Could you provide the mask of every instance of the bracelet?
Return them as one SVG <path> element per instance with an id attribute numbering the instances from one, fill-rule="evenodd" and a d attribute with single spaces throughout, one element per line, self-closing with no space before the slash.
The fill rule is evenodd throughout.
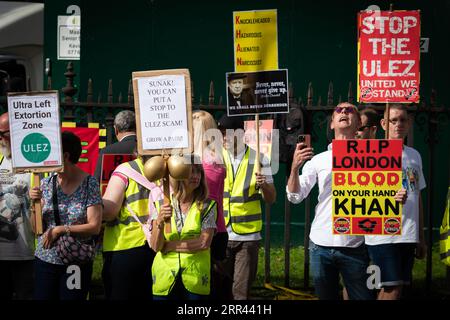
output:
<path id="1" fill-rule="evenodd" d="M 64 225 L 65 234 L 69 236 L 70 236 L 70 227 L 68 225 Z"/>

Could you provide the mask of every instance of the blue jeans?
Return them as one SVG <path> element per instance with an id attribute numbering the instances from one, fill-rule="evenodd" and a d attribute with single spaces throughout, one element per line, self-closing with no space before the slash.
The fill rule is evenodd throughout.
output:
<path id="1" fill-rule="evenodd" d="M 75 272 L 67 273 L 68 265 L 58 265 L 45 262 L 36 257 L 35 260 L 35 281 L 34 300 L 86 300 L 89 291 L 93 266 L 92 262 L 80 266 L 80 289 L 74 288 L 70 289 L 66 282 L 73 283 L 72 278 Z"/>
<path id="2" fill-rule="evenodd" d="M 381 283 L 377 285 L 379 288 L 383 287 L 409 285 L 412 279 L 412 272 L 415 256 L 416 243 L 391 243 L 389 244 L 383 244 L 371 246 L 367 246 L 369 255 L 373 265 L 379 266 L 381 273 Z"/>
<path id="3" fill-rule="evenodd" d="M 327 247 L 316 245 L 311 240 L 309 249 L 310 253 L 311 269 L 314 282 L 315 290 L 320 300 L 338 300 L 340 291 L 339 284 L 339 275 L 341 275 L 350 300 L 370 300 L 374 299 L 374 294 L 367 286 L 367 268 L 369 265 L 369 259 L 365 245 L 356 248 L 336 247 Z"/>

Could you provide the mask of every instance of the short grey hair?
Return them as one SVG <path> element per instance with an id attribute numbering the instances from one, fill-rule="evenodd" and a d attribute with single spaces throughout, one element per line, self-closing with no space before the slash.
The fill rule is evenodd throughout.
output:
<path id="1" fill-rule="evenodd" d="M 135 114 L 133 111 L 127 110 L 123 110 L 116 115 L 114 121 L 114 125 L 119 133 L 122 132 L 135 132 L 136 130 L 136 125 Z"/>

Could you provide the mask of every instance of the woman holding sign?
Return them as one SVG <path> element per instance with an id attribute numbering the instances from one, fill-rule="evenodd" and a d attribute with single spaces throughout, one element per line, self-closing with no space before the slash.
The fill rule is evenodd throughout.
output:
<path id="1" fill-rule="evenodd" d="M 155 202 L 157 210 L 152 216 L 153 230 L 151 236 L 151 246 L 157 253 L 152 266 L 153 288 L 153 295 L 156 300 L 176 300 L 180 299 L 195 300 L 200 300 L 210 294 L 210 246 L 216 227 L 217 206 L 215 201 L 208 199 L 208 191 L 205 178 L 205 174 L 201 164 L 196 164 L 200 161 L 196 159 L 192 165 L 190 179 L 178 181 L 171 179 L 171 183 L 173 190 L 171 197 L 171 204 L 163 204 L 163 200 Z M 169 234 L 164 227 L 164 223 L 166 219 L 171 219 L 172 228 Z"/>
<path id="2" fill-rule="evenodd" d="M 30 197 L 35 200 L 41 199 L 44 228 L 44 233 L 38 239 L 35 255 L 35 300 L 85 300 L 89 291 L 93 265 L 93 258 L 94 246 L 89 246 L 92 242 L 92 236 L 99 234 L 101 225 L 102 209 L 99 185 L 96 179 L 83 171 L 76 165 L 82 151 L 80 138 L 71 132 L 62 132 L 62 142 L 64 162 L 64 171 L 42 180 L 40 189 L 36 187 L 30 191 Z M 84 243 L 76 248 L 91 249 L 90 253 L 86 259 L 81 258 L 68 261 L 67 250 L 61 247 L 65 241 L 73 241 L 69 239 L 76 239 L 77 244 Z M 73 268 L 75 264 L 79 268 Z M 79 250 L 76 254 L 83 252 Z"/>

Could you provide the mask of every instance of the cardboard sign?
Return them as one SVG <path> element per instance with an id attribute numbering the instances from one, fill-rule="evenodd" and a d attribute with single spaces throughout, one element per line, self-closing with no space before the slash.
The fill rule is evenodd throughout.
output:
<path id="1" fill-rule="evenodd" d="M 82 150 L 77 166 L 84 171 L 92 175 L 94 174 L 97 161 L 99 154 L 99 150 L 105 146 L 106 142 L 106 129 L 101 129 L 99 123 L 78 124 L 74 122 L 63 122 L 62 125 L 61 131 L 68 131 L 72 132 L 78 136 L 81 140 Z"/>
<path id="2" fill-rule="evenodd" d="M 418 103 L 420 99 L 419 91 L 420 79 L 420 11 L 361 11 L 358 16 L 358 101 L 368 103 Z"/>
<path id="3" fill-rule="evenodd" d="M 236 116 L 260 114 L 289 113 L 288 74 L 287 69 L 255 72 L 239 73 L 226 73 L 227 95 L 227 111 L 229 116 Z"/>
<path id="4" fill-rule="evenodd" d="M 172 70 L 166 70 L 135 72 L 132 73 L 133 81 L 133 87 L 135 99 L 135 107 L 137 134 L 137 144 L 139 155 L 154 155 L 175 152 L 175 150 L 182 153 L 192 153 L 193 149 L 192 124 L 191 86 L 189 70 L 185 69 L 176 69 Z"/>
<path id="5" fill-rule="evenodd" d="M 44 91 L 42 92 L 12 93 L 8 93 L 8 108 L 9 116 L 12 158 L 12 166 L 14 172 L 32 171 L 33 172 L 49 172 L 62 170 L 63 166 L 62 150 L 60 126 L 59 100 L 58 91 Z"/>
<path id="6" fill-rule="evenodd" d="M 274 70 L 278 69 L 278 52 L 277 29 L 277 9 L 271 10 L 245 11 L 233 12 L 234 34 L 234 50 L 235 72 L 257 71 Z"/>
<path id="7" fill-rule="evenodd" d="M 260 141 L 259 139 L 260 145 L 260 152 L 266 156 L 269 161 L 271 160 L 272 150 L 272 142 L 273 120 L 271 119 L 267 120 L 260 120 L 259 123 L 260 124 L 259 131 Z M 256 150 L 256 134 L 255 121 L 244 121 L 244 131 L 245 129 L 244 142 L 251 148 Z"/>
<path id="8" fill-rule="evenodd" d="M 127 162 L 137 159 L 134 154 L 104 154 L 102 158 L 102 166 L 100 183 L 101 191 L 102 196 L 105 191 L 112 174 L 118 165 Z"/>
<path id="9" fill-rule="evenodd" d="M 333 140 L 332 151 L 333 156 L 332 177 L 332 191 L 333 235 L 400 235 L 402 222 L 402 205 L 393 198 L 402 185 L 402 140 L 378 140 L 362 139 L 360 140 Z"/>

